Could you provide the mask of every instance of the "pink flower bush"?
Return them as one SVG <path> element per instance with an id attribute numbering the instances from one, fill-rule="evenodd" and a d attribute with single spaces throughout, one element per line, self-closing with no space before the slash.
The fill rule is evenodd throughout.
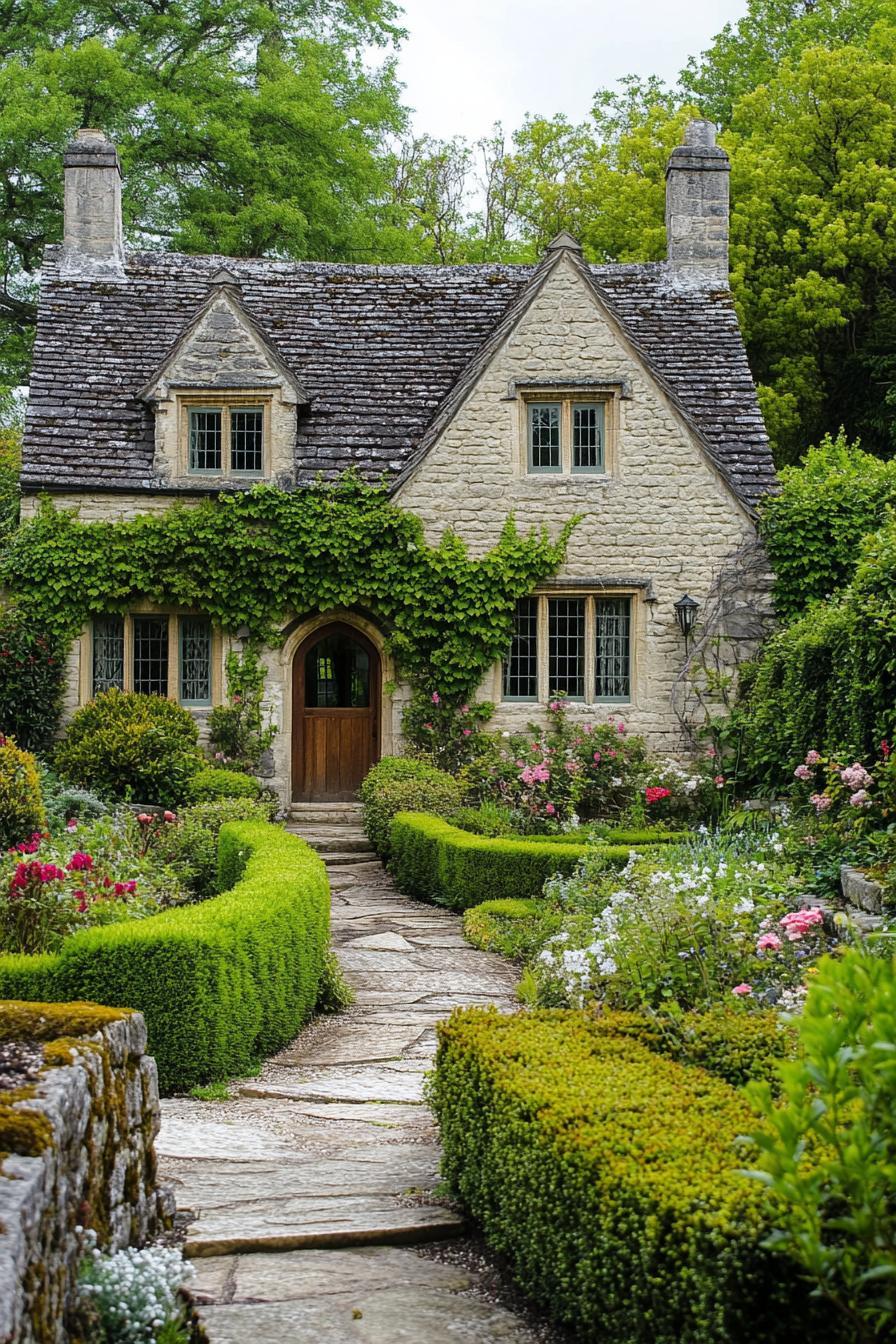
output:
<path id="1" fill-rule="evenodd" d="M 822 758 L 819 752 L 812 748 L 807 754 L 805 758 L 805 762 L 806 766 L 813 767 L 817 766 L 821 762 Z"/>
<path id="2" fill-rule="evenodd" d="M 812 780 L 812 772 L 807 765 L 800 763 L 793 772 L 796 778 L 804 781 Z"/>
<path id="3" fill-rule="evenodd" d="M 827 795 L 817 793 L 810 796 L 810 802 L 814 807 L 818 815 L 828 811 L 832 805 L 833 799 Z"/>
<path id="4" fill-rule="evenodd" d="M 786 938 L 791 942 L 797 942 L 817 927 L 823 925 L 823 911 L 817 907 L 813 907 L 789 913 L 779 921 L 781 926 L 785 929 Z"/>
<path id="5" fill-rule="evenodd" d="M 94 861 L 91 855 L 77 850 L 72 856 L 66 867 L 71 871 L 88 871 L 93 868 Z"/>
<path id="6" fill-rule="evenodd" d="M 545 783 L 549 781 L 551 777 L 550 768 L 544 763 L 533 766 L 527 766 L 521 771 L 519 778 L 528 788 L 537 783 Z"/>
<path id="7" fill-rule="evenodd" d="M 840 777 L 845 786 L 852 791 L 865 791 L 873 782 L 873 778 L 859 762 L 854 762 L 852 766 L 847 767 L 840 771 Z"/>
<path id="8" fill-rule="evenodd" d="M 849 800 L 850 806 L 857 808 L 871 807 L 871 799 L 865 789 L 861 789 L 850 796 Z"/>

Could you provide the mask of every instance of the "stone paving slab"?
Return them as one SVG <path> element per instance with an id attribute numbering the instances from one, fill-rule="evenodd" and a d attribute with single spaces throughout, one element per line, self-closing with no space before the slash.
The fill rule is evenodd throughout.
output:
<path id="1" fill-rule="evenodd" d="M 351 1102 L 424 1103 L 424 1079 L 428 1064 L 419 1062 L 412 1068 L 402 1061 L 391 1061 L 378 1067 L 336 1067 L 286 1081 L 281 1073 L 276 1080 L 241 1085 L 242 1096 L 325 1102 Z"/>
<path id="2" fill-rule="evenodd" d="M 249 1301 L 253 1302 L 284 1301 L 344 1292 L 346 1283 L 351 1284 L 354 1292 L 415 1285 L 452 1292 L 461 1292 L 471 1287 L 471 1273 L 465 1269 L 420 1256 L 407 1249 L 384 1246 L 345 1249 L 293 1251 L 273 1254 L 262 1252 L 244 1255 L 202 1258 L 195 1264 L 196 1276 L 191 1285 L 191 1292 L 229 1303 Z"/>
<path id="3" fill-rule="evenodd" d="M 498 1306 L 470 1297 L 415 1286 L 335 1295 L 285 1302 L 209 1307 L 202 1313 L 211 1344 L 293 1344 L 403 1344 L 529 1344 L 533 1337 L 514 1315 Z"/>
<path id="4" fill-rule="evenodd" d="M 459 1235 L 464 1229 L 464 1221 L 458 1213 L 438 1205 L 406 1203 L 385 1195 L 342 1194 L 329 1198 L 321 1196 L 294 1196 L 287 1207 L 275 1208 L 266 1199 L 240 1208 L 229 1206 L 201 1215 L 190 1224 L 184 1248 L 186 1256 L 197 1258 L 263 1250 L 283 1251 L 326 1246 L 341 1247 L 384 1243 L 392 1245 L 415 1244 Z"/>

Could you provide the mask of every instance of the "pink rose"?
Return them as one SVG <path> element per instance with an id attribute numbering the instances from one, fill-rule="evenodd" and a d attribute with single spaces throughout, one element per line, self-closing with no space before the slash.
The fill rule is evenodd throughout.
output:
<path id="1" fill-rule="evenodd" d="M 601 753 L 598 751 L 593 754 L 593 759 L 595 763 L 600 763 L 601 759 Z"/>
<path id="2" fill-rule="evenodd" d="M 462 731 L 462 735 L 465 737 L 469 737 L 473 731 L 469 728 L 464 728 Z"/>
<path id="3" fill-rule="evenodd" d="M 562 702 L 555 700 L 550 702 L 548 707 L 551 712 L 557 712 L 562 709 Z"/>
<path id="4" fill-rule="evenodd" d="M 138 823 L 142 825 L 147 825 L 152 823 L 154 817 L 150 814 L 142 813 L 137 816 Z"/>
<path id="5" fill-rule="evenodd" d="M 555 814 L 556 810 L 555 806 L 551 803 L 546 803 L 545 811 L 548 816 L 552 816 Z"/>
<path id="6" fill-rule="evenodd" d="M 744 997 L 752 995 L 752 986 L 746 983 L 741 983 L 733 988 L 732 993 L 740 997 Z"/>
<path id="7" fill-rule="evenodd" d="M 775 933 L 766 933 L 760 937 L 757 943 L 757 951 L 776 950 L 780 949 L 783 945 L 781 940 Z"/>
<path id="8" fill-rule="evenodd" d="M 431 699 L 432 703 L 436 705 L 440 704 L 440 697 L 438 692 L 434 691 L 432 694 Z"/>
<path id="9" fill-rule="evenodd" d="M 176 822 L 176 814 L 170 810 L 166 810 L 163 814 L 163 820 L 168 823 Z"/>

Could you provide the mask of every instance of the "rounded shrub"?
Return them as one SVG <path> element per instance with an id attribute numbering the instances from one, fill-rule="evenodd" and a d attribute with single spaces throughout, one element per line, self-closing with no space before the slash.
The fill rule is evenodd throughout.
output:
<path id="1" fill-rule="evenodd" d="M 252 776 L 238 771 L 209 767 L 198 771 L 190 781 L 187 798 L 189 802 L 196 803 L 228 799 L 243 798 L 257 799 L 261 791 L 261 784 Z"/>
<path id="2" fill-rule="evenodd" d="M 111 689 L 75 712 L 53 761 L 60 776 L 67 782 L 116 800 L 176 805 L 188 796 L 192 780 L 202 766 L 196 723 L 187 710 L 166 698 Z"/>
<path id="3" fill-rule="evenodd" d="M 0 845 L 4 849 L 30 838 L 33 833 L 44 829 L 46 824 L 38 763 L 32 754 L 18 747 L 12 738 L 0 737 Z"/>
<path id="4" fill-rule="evenodd" d="M 221 798 L 198 803 L 184 808 L 179 812 L 176 824 L 165 827 L 158 835 L 157 852 L 161 861 L 175 870 L 197 899 L 205 899 L 217 892 L 218 839 L 221 828 L 225 823 L 236 821 L 269 821 L 271 809 L 253 799 L 245 798 Z"/>
<path id="5" fill-rule="evenodd" d="M 360 796 L 363 807 L 363 824 L 371 843 L 380 855 L 388 855 L 390 830 L 393 817 L 400 812 L 420 812 L 442 818 L 450 818 L 459 808 L 462 801 L 462 788 L 454 777 L 424 761 L 399 757 L 384 757 L 368 774 L 361 785 Z"/>

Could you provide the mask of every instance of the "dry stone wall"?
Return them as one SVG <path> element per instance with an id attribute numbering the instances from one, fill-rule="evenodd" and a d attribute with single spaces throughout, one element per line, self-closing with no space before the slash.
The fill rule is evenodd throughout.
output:
<path id="1" fill-rule="evenodd" d="M 112 1250 L 145 1242 L 169 1223 L 173 1208 L 169 1195 L 157 1187 L 154 1141 L 159 1128 L 160 1114 L 155 1060 L 146 1055 L 146 1029 L 141 1014 L 81 1004 L 44 1004 L 0 1002 L 0 1041 L 30 1041 L 41 1049 L 37 1073 L 11 1090 L 0 1091 L 0 1344 L 66 1344 L 66 1313 L 71 1309 L 81 1251 L 78 1226 L 94 1228 L 101 1246 Z"/>

